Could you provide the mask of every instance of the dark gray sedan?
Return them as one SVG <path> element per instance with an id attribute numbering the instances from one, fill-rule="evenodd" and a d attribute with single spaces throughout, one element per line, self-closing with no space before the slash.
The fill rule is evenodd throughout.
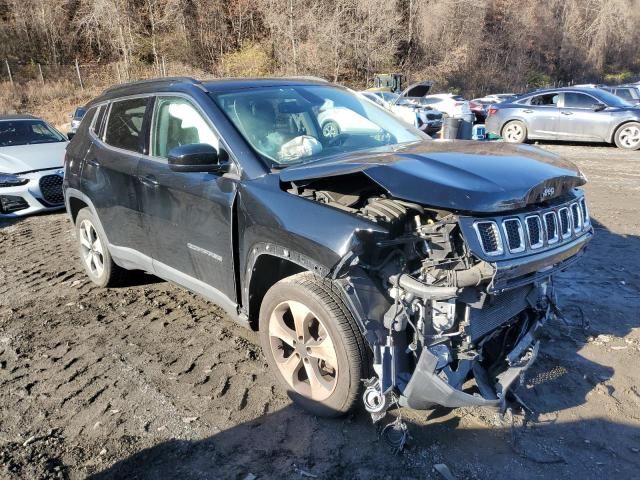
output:
<path id="1" fill-rule="evenodd" d="M 519 143 L 534 139 L 614 143 L 620 148 L 631 150 L 640 150 L 640 109 L 611 93 L 595 88 L 560 88 L 533 92 L 520 97 L 511 102 L 496 104 L 489 108 L 486 124 L 487 131 L 502 136 L 506 142 Z"/>

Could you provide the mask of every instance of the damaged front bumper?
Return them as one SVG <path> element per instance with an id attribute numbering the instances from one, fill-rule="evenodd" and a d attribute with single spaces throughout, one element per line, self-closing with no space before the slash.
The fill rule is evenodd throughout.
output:
<path id="1" fill-rule="evenodd" d="M 547 317 L 547 316 L 534 324 L 507 356 L 508 368 L 496 377 L 496 381 L 493 385 L 485 370 L 477 360 L 467 361 L 469 364 L 461 364 L 458 369 L 465 370 L 461 377 L 466 377 L 466 373 L 473 372 L 477 393 L 468 393 L 442 378 L 437 371 L 438 358 L 427 349 L 423 350 L 412 376 L 402 394 L 399 401 L 400 405 L 419 410 L 426 410 L 438 405 L 453 408 L 469 406 L 498 407 L 503 406 L 506 399 L 506 394 L 513 385 L 536 360 L 540 344 L 538 337 Z"/>

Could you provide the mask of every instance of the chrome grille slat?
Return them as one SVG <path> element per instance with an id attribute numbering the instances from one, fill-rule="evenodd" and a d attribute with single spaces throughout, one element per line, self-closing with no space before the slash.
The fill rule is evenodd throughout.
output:
<path id="1" fill-rule="evenodd" d="M 544 225 L 546 232 L 546 239 L 548 244 L 551 245 L 557 243 L 559 239 L 558 227 L 558 223 L 557 218 L 555 212 L 551 211 L 552 212 L 547 212 L 543 215 L 544 221 Z"/>
<path id="2" fill-rule="evenodd" d="M 582 230 L 582 224 L 581 209 L 577 203 L 572 203 L 570 206 L 571 215 L 572 219 L 573 229 L 574 232 L 578 232 Z"/>
<path id="3" fill-rule="evenodd" d="M 500 233 L 495 222 L 491 221 L 482 221 L 476 223 L 474 226 L 483 249 L 486 254 L 494 256 L 503 254 L 502 240 Z"/>
<path id="4" fill-rule="evenodd" d="M 524 251 L 525 247 L 524 235 L 522 225 L 519 219 L 515 218 L 513 219 L 508 219 L 503 221 L 503 227 L 509 251 L 513 253 Z"/>
<path id="5" fill-rule="evenodd" d="M 526 228 L 529 242 L 529 246 L 533 249 L 537 249 L 542 247 L 544 243 L 542 232 L 542 226 L 540 218 L 538 215 L 533 215 L 525 217 Z"/>
<path id="6" fill-rule="evenodd" d="M 583 221 L 583 225 L 585 226 L 589 224 L 590 220 L 588 209 L 587 207 L 585 198 L 584 197 L 579 201 L 582 212 Z"/>
<path id="7" fill-rule="evenodd" d="M 559 209 L 558 213 L 560 221 L 560 234 L 563 240 L 571 236 L 571 222 L 569 213 L 569 209 L 566 207 L 564 207 Z"/>

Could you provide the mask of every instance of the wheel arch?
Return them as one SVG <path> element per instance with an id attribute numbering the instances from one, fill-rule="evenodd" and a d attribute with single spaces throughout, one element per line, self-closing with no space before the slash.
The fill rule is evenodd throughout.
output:
<path id="1" fill-rule="evenodd" d="M 628 118 L 627 118 L 614 126 L 611 130 L 607 139 L 608 143 L 614 143 L 615 140 L 615 136 L 619 130 L 629 123 L 640 123 L 640 119 Z"/>
<path id="2" fill-rule="evenodd" d="M 88 207 L 88 204 L 83 200 L 74 196 L 70 196 L 68 202 L 68 213 L 72 222 L 74 225 L 79 211 L 83 208 Z"/>
<path id="3" fill-rule="evenodd" d="M 276 283 L 293 275 L 307 271 L 318 271 L 318 267 L 314 269 L 312 265 L 304 265 L 285 256 L 288 252 L 285 248 L 278 251 L 275 246 L 267 244 L 263 248 L 272 250 L 272 253 L 265 252 L 257 253 L 251 262 L 251 266 L 247 268 L 245 287 L 243 292 L 244 304 L 246 305 L 249 324 L 252 330 L 257 331 L 259 326 L 259 313 L 261 304 L 264 297 L 268 290 Z"/>

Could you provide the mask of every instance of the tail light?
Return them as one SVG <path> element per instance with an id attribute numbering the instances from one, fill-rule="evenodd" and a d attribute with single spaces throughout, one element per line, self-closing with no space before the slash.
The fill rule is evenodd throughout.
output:
<path id="1" fill-rule="evenodd" d="M 497 108 L 492 106 L 493 107 L 489 107 L 489 109 L 487 111 L 487 116 L 490 116 L 496 114 L 498 110 Z"/>
<path id="2" fill-rule="evenodd" d="M 473 102 L 469 102 L 469 107 L 472 109 L 476 109 L 480 108 L 480 105 L 477 103 Z"/>

